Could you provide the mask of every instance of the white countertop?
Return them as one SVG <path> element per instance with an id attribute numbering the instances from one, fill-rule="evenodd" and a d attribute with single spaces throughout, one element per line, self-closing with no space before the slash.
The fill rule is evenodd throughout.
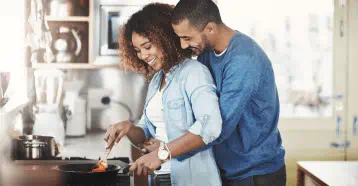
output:
<path id="1" fill-rule="evenodd" d="M 65 157 L 84 157 L 91 159 L 97 159 L 103 155 L 105 148 L 106 142 L 103 140 L 105 133 L 104 131 L 96 131 L 88 133 L 85 137 L 70 138 L 66 137 L 64 147 L 59 155 Z M 127 137 L 123 137 L 121 141 L 115 146 L 113 148 L 108 158 L 117 157 L 129 157 L 131 161 L 131 144 Z"/>
<path id="2" fill-rule="evenodd" d="M 307 171 L 328 185 L 333 186 L 357 186 L 358 184 L 358 161 L 301 161 L 297 164 Z"/>

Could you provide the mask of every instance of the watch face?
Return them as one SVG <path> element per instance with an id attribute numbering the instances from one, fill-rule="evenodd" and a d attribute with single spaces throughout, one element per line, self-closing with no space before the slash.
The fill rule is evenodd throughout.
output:
<path id="1" fill-rule="evenodd" d="M 160 160 L 166 160 L 168 158 L 169 154 L 169 152 L 165 150 L 161 150 L 158 152 L 158 156 Z"/>

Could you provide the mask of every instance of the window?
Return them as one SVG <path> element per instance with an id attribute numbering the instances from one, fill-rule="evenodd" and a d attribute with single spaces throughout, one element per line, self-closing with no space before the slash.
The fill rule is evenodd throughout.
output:
<path id="1" fill-rule="evenodd" d="M 332 116 L 332 111 L 333 73 L 332 69 L 333 65 L 333 50 L 332 46 L 333 34 L 333 17 L 334 7 L 333 2 L 322 0 L 311 1 L 307 0 L 296 1 L 294 0 L 278 0 L 274 2 L 258 0 L 242 1 L 235 1 L 234 5 L 223 0 L 217 2 L 224 22 L 230 27 L 238 30 L 250 36 L 260 45 L 270 58 L 275 72 L 276 82 L 279 92 L 281 107 L 281 117 L 327 117 Z"/>

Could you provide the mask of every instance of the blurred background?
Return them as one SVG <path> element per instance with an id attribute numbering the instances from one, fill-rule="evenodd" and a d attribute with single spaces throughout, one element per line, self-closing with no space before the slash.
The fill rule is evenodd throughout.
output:
<path id="1" fill-rule="evenodd" d="M 19 0 L 2 2 L 0 8 L 0 22 L 2 26 L 0 33 L 0 77 L 1 83 L 0 96 L 0 145 L 1 157 L 0 162 L 2 166 L 16 159 L 22 159 L 12 153 L 14 136 L 37 135 L 52 136 L 56 140 L 57 158 L 61 159 L 77 157 L 94 160 L 102 155 L 105 144 L 102 138 L 108 126 L 122 120 L 138 121 L 141 116 L 148 83 L 142 75 L 118 69 L 120 63 L 117 36 L 120 25 L 126 22 L 130 15 L 149 2 L 158 2 L 147 0 Z M 268 55 L 273 65 L 280 97 L 281 109 L 279 127 L 287 153 L 286 162 L 288 177 L 287 185 L 297 185 L 302 172 L 298 163 L 303 161 L 332 162 L 349 162 L 356 163 L 358 156 L 358 78 L 356 71 L 358 67 L 358 0 L 303 0 L 299 1 L 287 0 L 264 1 L 258 0 L 244 1 L 216 0 L 223 20 L 228 26 L 246 34 L 255 39 Z M 140 154 L 125 138 L 111 153 L 110 158 L 126 162 L 134 161 Z M 358 183 L 358 165 L 348 170 L 343 170 L 345 176 L 353 175 L 351 184 Z M 145 185 L 145 178 L 128 178 L 130 184 Z M 306 176 L 304 185 L 324 185 Z M 335 172 L 326 173 L 322 170 L 318 173 L 329 177 L 335 177 Z M 176 5 L 178 0 L 160 0 L 158 1 Z"/>

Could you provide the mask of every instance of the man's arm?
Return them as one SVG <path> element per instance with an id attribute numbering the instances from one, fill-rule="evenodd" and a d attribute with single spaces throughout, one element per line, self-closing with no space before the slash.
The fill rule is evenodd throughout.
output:
<path id="1" fill-rule="evenodd" d="M 261 72 L 259 68 L 252 57 L 245 56 L 241 56 L 234 59 L 235 60 L 240 60 L 240 64 L 236 61 L 231 61 L 227 62 L 224 68 L 223 76 L 222 89 L 219 100 L 222 119 L 223 120 L 222 131 L 219 137 L 213 142 L 201 148 L 182 155 L 177 157 L 178 160 L 181 161 L 186 159 L 194 155 L 198 152 L 205 150 L 209 148 L 213 145 L 221 143 L 225 140 L 230 137 L 232 133 L 236 128 L 241 118 L 242 114 L 248 103 L 252 95 L 257 91 Z"/>

